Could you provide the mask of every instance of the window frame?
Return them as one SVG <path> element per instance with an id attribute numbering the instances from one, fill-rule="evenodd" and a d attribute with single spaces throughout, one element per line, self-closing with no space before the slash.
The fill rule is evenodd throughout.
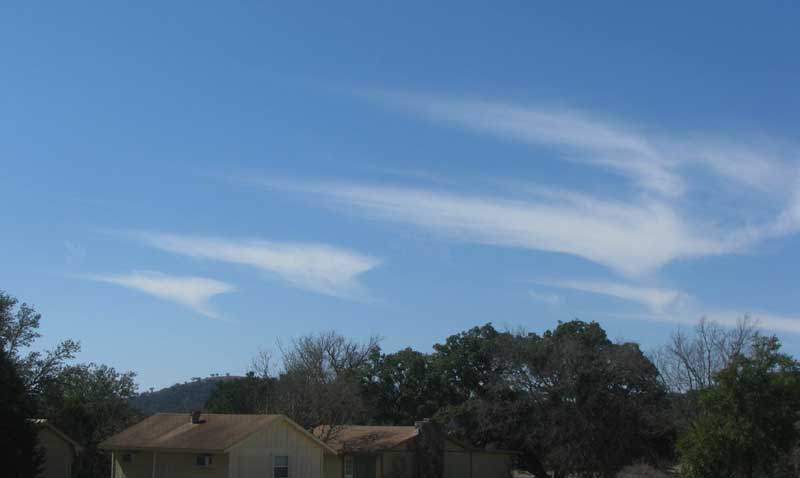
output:
<path id="1" fill-rule="evenodd" d="M 290 462 L 289 455 L 273 455 L 273 469 L 272 478 L 290 478 Z M 285 464 L 278 465 L 278 459 L 280 458 L 285 458 Z M 285 474 L 277 474 L 278 469 L 286 469 Z"/>
<path id="2" fill-rule="evenodd" d="M 354 459 L 353 455 L 345 455 L 343 462 L 343 472 L 344 478 L 354 478 Z"/>
<path id="3" fill-rule="evenodd" d="M 195 457 L 195 466 L 205 468 L 213 466 L 213 455 L 205 453 L 203 454 L 197 454 Z M 201 463 L 201 459 L 204 461 Z"/>

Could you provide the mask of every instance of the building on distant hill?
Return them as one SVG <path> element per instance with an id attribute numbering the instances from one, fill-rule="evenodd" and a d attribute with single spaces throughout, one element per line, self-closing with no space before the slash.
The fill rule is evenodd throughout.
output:
<path id="1" fill-rule="evenodd" d="M 81 452 L 82 448 L 79 444 L 69 437 L 63 432 L 54 426 L 46 419 L 35 419 L 31 421 L 35 424 L 37 431 L 39 444 L 44 451 L 45 455 L 44 469 L 41 478 L 70 478 L 75 457 Z"/>
<path id="2" fill-rule="evenodd" d="M 190 414 L 161 413 L 150 417 L 101 443 L 100 448 L 112 453 L 112 478 L 157 478 L 193 476 L 200 472 L 210 478 L 434 478 L 505 478 L 510 476 L 513 452 L 477 450 L 451 441 L 436 431 L 429 422 L 419 422 L 415 427 L 372 427 L 350 426 L 331 428 L 320 427 L 311 433 L 283 415 L 251 415 L 201 414 L 197 412 Z"/>

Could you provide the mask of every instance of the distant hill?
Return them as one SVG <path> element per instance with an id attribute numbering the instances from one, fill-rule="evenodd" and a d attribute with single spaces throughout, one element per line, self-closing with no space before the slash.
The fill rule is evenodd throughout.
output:
<path id="1" fill-rule="evenodd" d="M 201 409 L 218 382 L 222 381 L 242 379 L 244 377 L 226 375 L 224 376 L 214 376 L 203 378 L 195 378 L 188 382 L 180 383 L 155 391 L 142 393 L 130 399 L 129 403 L 135 408 L 145 414 L 150 415 L 160 412 L 187 412 L 197 409 Z"/>

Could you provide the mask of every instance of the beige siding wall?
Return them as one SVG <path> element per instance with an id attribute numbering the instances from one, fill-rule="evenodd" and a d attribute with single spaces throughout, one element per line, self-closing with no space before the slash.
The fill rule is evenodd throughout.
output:
<path id="1" fill-rule="evenodd" d="M 444 478 L 469 478 L 472 476 L 470 472 L 470 453 L 461 451 L 446 451 L 444 457 Z"/>
<path id="2" fill-rule="evenodd" d="M 457 444 L 456 443 L 446 439 L 444 442 L 444 448 L 446 452 L 449 451 L 463 452 L 466 451 L 463 447 Z"/>
<path id="3" fill-rule="evenodd" d="M 327 454 L 324 457 L 324 478 L 343 478 L 343 465 L 342 460 L 339 456 Z"/>
<path id="4" fill-rule="evenodd" d="M 485 453 L 475 452 L 472 454 L 473 466 L 473 478 L 508 478 L 511 473 L 511 455 L 496 453 Z"/>
<path id="5" fill-rule="evenodd" d="M 154 454 L 149 452 L 135 453 L 134 463 L 121 463 L 122 452 L 114 452 L 115 478 L 152 478 L 154 470 L 153 461 L 155 454 L 155 478 L 226 478 L 228 474 L 228 457 L 223 454 L 216 454 L 212 455 L 213 464 L 207 467 L 196 466 L 197 453 L 176 453 L 158 452 Z"/>
<path id="6" fill-rule="evenodd" d="M 272 477 L 273 457 L 284 455 L 289 457 L 290 477 L 295 478 L 323 478 L 323 451 L 321 447 L 303 433 L 282 421 L 271 424 L 267 429 L 253 435 L 230 452 L 230 471 L 229 478 L 268 478 Z"/>
<path id="7" fill-rule="evenodd" d="M 74 458 L 74 450 L 70 444 L 54 432 L 47 428 L 41 428 L 38 433 L 38 437 L 40 444 L 45 450 L 45 464 L 42 478 L 69 478 L 71 474 L 71 469 Z"/>
<path id="8" fill-rule="evenodd" d="M 400 451 L 390 451 L 383 453 L 382 457 L 383 463 L 382 467 L 383 471 L 382 478 L 412 478 L 413 474 L 413 470 L 414 458 L 412 452 L 399 450 Z"/>

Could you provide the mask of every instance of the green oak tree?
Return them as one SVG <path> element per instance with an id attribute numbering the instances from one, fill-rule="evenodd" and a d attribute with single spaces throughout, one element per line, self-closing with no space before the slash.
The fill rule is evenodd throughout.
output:
<path id="1" fill-rule="evenodd" d="M 797 426 L 800 403 L 800 365 L 788 355 L 780 353 L 780 344 L 776 337 L 757 338 L 749 354 L 741 353 L 732 358 L 729 365 L 715 375 L 715 385 L 700 392 L 698 417 L 678 442 L 683 473 L 690 478 L 710 478 L 776 476 L 776 468 L 797 444 L 800 437 Z"/>
<path id="2" fill-rule="evenodd" d="M 9 357 L 13 361 L 29 392 L 34 399 L 38 399 L 38 395 L 47 382 L 55 378 L 80 349 L 80 343 L 68 339 L 59 343 L 53 348 L 44 352 L 30 349 L 31 345 L 41 336 L 38 330 L 40 326 L 41 316 L 33 307 L 25 303 L 20 304 L 17 299 L 0 290 L 0 346 L 4 347 Z"/>
<path id="3" fill-rule="evenodd" d="M 269 377 L 257 377 L 254 372 L 250 372 L 243 378 L 222 381 L 218 382 L 206 401 L 204 409 L 211 413 L 228 413 L 251 414 L 268 413 L 276 410 L 270 410 L 270 401 L 273 407 L 277 407 L 273 396 L 276 379 Z"/>
<path id="4" fill-rule="evenodd" d="M 120 373 L 113 368 L 104 365 L 88 364 L 82 364 L 65 367 L 55 380 L 49 381 L 42 393 L 44 400 L 43 412 L 54 424 L 83 446 L 85 450 L 77 457 L 75 477 L 103 478 L 111 475 L 108 457 L 96 448 L 99 442 L 124 429 L 141 419 L 141 415 L 129 405 L 128 400 L 136 393 L 135 374 L 131 372 Z"/>
<path id="5" fill-rule="evenodd" d="M 612 476 L 622 467 L 640 460 L 655 460 L 670 453 L 673 438 L 666 411 L 668 407 L 665 390 L 659 378 L 657 369 L 634 343 L 613 343 L 598 324 L 575 320 L 559 324 L 557 329 L 540 334 L 481 333 L 487 342 L 481 346 L 470 345 L 471 354 L 458 354 L 472 359 L 458 366 L 474 369 L 463 376 L 473 377 L 471 389 L 476 390 L 460 404 L 437 414 L 437 420 L 475 444 L 521 450 L 527 468 L 543 477 L 546 469 L 559 475 L 595 475 Z"/>
<path id="6" fill-rule="evenodd" d="M 363 387 L 363 395 L 371 410 L 372 420 L 378 423 L 388 425 L 410 425 L 423 418 L 431 418 L 443 405 L 442 400 L 444 392 L 442 376 L 435 374 L 432 356 L 407 348 L 394 353 L 377 356 L 373 360 L 373 368 Z"/>

